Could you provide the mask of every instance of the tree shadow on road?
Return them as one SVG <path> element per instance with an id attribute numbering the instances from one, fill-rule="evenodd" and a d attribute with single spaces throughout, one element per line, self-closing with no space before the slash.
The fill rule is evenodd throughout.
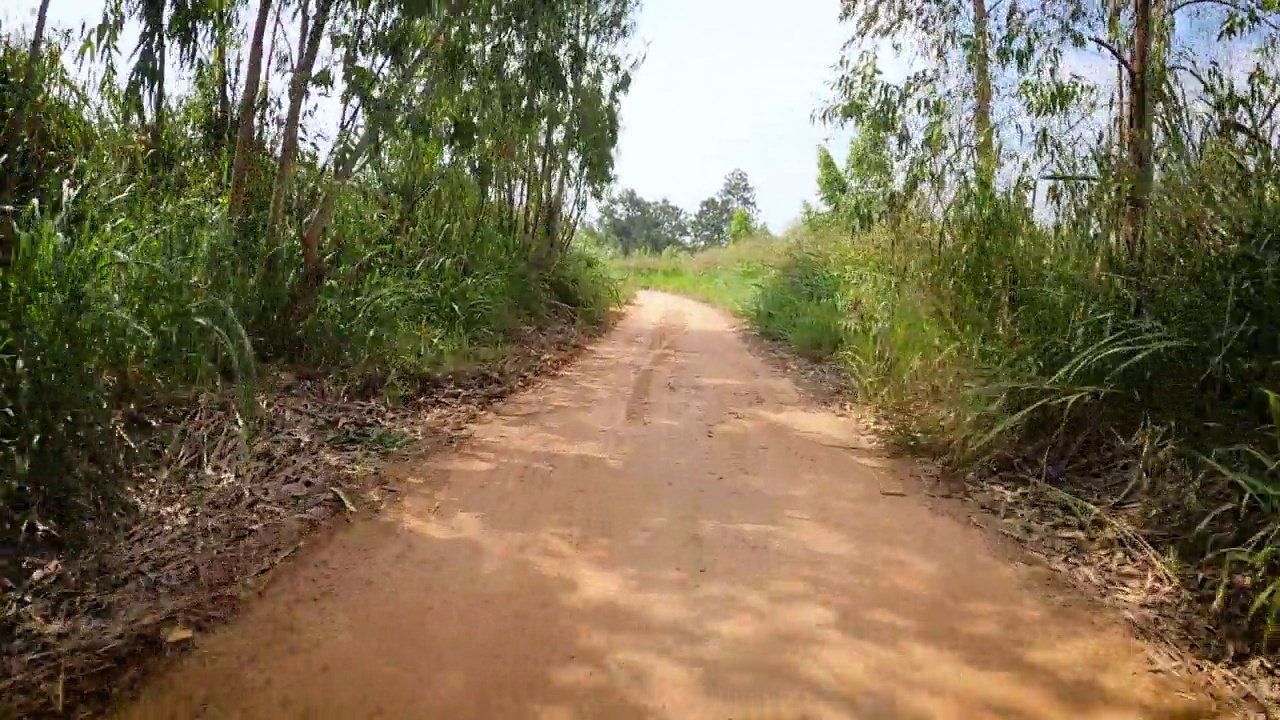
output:
<path id="1" fill-rule="evenodd" d="M 795 391 L 744 352 L 720 353 L 716 363 L 680 363 L 684 353 L 713 353 L 738 339 L 690 324 L 667 333 L 637 333 L 633 343 L 599 350 L 550 389 L 508 402 L 458 450 L 402 469 L 405 500 L 397 511 L 355 526 L 290 570 L 236 627 L 210 640 L 205 653 L 163 681 L 146 716 L 176 716 L 182 706 L 249 707 L 253 716 L 503 718 L 1091 718 L 1152 717 L 1162 702 L 1134 644 L 1117 628 L 1095 620 L 1087 603 L 1035 588 L 1034 580 L 988 554 L 980 532 L 930 511 L 911 497 L 881 494 L 895 469 L 863 446 L 845 419 L 796 405 Z"/>

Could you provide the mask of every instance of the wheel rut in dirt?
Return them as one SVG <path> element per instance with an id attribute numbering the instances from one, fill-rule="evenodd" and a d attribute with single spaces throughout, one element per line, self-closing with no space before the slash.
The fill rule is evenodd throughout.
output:
<path id="1" fill-rule="evenodd" d="M 1014 563 L 979 530 L 928 509 L 917 497 L 881 494 L 884 482 L 901 483 L 902 466 L 869 451 L 854 421 L 810 406 L 788 380 L 749 352 L 727 317 L 703 305 L 664 294 L 642 293 L 618 327 L 567 373 L 500 406 L 460 448 L 401 466 L 405 501 L 376 519 L 354 523 L 284 568 L 240 620 L 207 637 L 117 715 L 123 718 L 1019 718 L 1151 718 L 1187 702 L 1146 664 L 1142 648 L 1123 630 L 1031 566 Z"/>

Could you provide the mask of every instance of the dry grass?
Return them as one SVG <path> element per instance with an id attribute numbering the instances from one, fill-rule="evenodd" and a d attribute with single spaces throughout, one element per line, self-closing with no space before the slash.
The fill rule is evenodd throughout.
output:
<path id="1" fill-rule="evenodd" d="M 160 658 L 181 650 L 187 640 L 234 615 L 242 599 L 260 589 L 272 568 L 292 553 L 309 533 L 353 509 L 376 508 L 386 496 L 378 471 L 388 458 L 427 439 L 446 440 L 457 435 L 484 407 L 566 364 L 582 346 L 584 336 L 573 326 L 559 326 L 548 332 L 525 335 L 512 354 L 484 367 L 424 383 L 413 401 L 397 407 L 315 381 L 304 381 L 282 372 L 274 389 L 257 395 L 255 416 L 245 417 L 235 397 L 210 395 L 198 397 L 182 415 L 161 409 L 150 416 L 147 430 L 134 441 L 147 444 L 154 462 L 136 469 L 137 513 L 127 534 L 98 537 L 90 554 L 74 557 L 51 551 L 28 559 L 35 569 L 21 590 L 0 594 L 3 622 L 0 631 L 6 650 L 0 687 L 0 717 L 61 717 L 94 714 L 119 693 L 129 691 Z"/>

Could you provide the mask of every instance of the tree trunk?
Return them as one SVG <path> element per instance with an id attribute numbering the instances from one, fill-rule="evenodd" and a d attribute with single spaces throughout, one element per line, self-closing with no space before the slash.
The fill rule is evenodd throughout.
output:
<path id="1" fill-rule="evenodd" d="M 226 27 L 229 23 L 229 18 L 224 6 L 225 0 L 218 0 L 219 17 L 215 38 L 214 59 L 218 69 L 218 112 L 220 136 L 219 154 L 223 156 L 231 145 L 232 136 L 231 129 L 232 109 L 230 95 L 231 78 L 227 55 L 228 41 Z"/>
<path id="2" fill-rule="evenodd" d="M 540 243 L 544 238 L 539 237 L 539 232 L 545 229 L 544 219 L 546 215 L 546 206 L 551 191 L 552 169 L 551 155 L 553 148 L 555 125 L 548 119 L 540 158 L 535 199 L 535 213 L 530 235 L 531 239 L 536 243 Z"/>
<path id="3" fill-rule="evenodd" d="M 567 235 L 562 234 L 565 226 L 561 221 L 564 215 L 566 199 L 566 182 L 571 171 L 567 151 L 564 160 L 556 174 L 554 191 L 549 205 L 551 217 L 548 222 L 548 230 L 552 240 L 556 244 L 557 254 L 565 249 L 576 228 L 577 223 L 576 219 L 571 219 L 569 223 L 570 229 Z"/>
<path id="4" fill-rule="evenodd" d="M 1128 110 L 1126 91 L 1128 80 L 1128 76 L 1123 58 L 1117 54 L 1116 61 L 1116 89 L 1114 97 L 1114 115 L 1109 133 L 1113 136 L 1108 148 L 1108 153 L 1112 163 L 1113 178 L 1125 178 L 1127 167 L 1126 155 L 1128 146 L 1127 138 Z M 1113 246 L 1119 243 L 1123 234 L 1124 217 L 1123 202 L 1117 193 L 1109 197 L 1106 202 L 1108 222 L 1106 231 Z M 1114 48 L 1125 48 L 1125 43 L 1122 37 L 1121 26 L 1122 0 L 1109 0 L 1108 39 Z M 1094 271 L 1102 269 L 1098 265 Z"/>
<path id="5" fill-rule="evenodd" d="M 301 237 L 301 244 L 304 262 L 308 276 L 316 281 L 324 276 L 324 269 L 320 261 L 319 242 L 324 229 L 329 223 L 332 217 L 336 200 L 336 193 L 355 171 L 358 160 L 371 150 L 377 142 L 377 134 L 374 128 L 368 127 L 356 146 L 345 148 L 335 165 L 331 187 L 324 191 L 320 204 L 312 213 Z"/>
<path id="6" fill-rule="evenodd" d="M 40 55 L 43 49 L 43 42 L 50 0 L 41 0 L 38 10 L 37 20 L 28 53 L 21 94 L 18 98 L 12 126 L 9 132 L 9 142 L 7 163 L 10 167 L 5 173 L 3 191 L 0 195 L 0 205 L 8 206 L 13 204 L 18 172 L 21 162 L 21 150 L 26 130 L 25 126 L 28 107 L 33 101 L 37 85 L 36 81 Z M 12 247 L 0 239 L 0 263 L 7 264 L 12 255 Z"/>
<path id="7" fill-rule="evenodd" d="M 268 121 L 270 90 L 271 79 L 274 75 L 275 64 L 278 60 L 277 47 L 282 30 L 281 15 L 283 8 L 283 3 L 278 3 L 275 8 L 273 21 L 269 20 L 272 28 L 272 32 L 269 45 L 265 47 L 265 67 L 255 106 L 255 111 L 258 117 L 255 126 L 255 133 L 260 128 L 265 128 Z M 255 141 L 261 141 L 260 137 L 255 134 Z"/>
<path id="8" fill-rule="evenodd" d="M 289 88 L 289 103 L 284 126 L 280 158 L 271 201 L 268 220 L 268 232 L 273 236 L 278 233 L 283 214 L 284 204 L 291 182 L 297 154 L 300 117 L 308 86 L 324 33 L 333 0 L 319 0 L 314 18 L 308 18 L 304 5 L 301 21 L 298 56 Z"/>
<path id="9" fill-rule="evenodd" d="M 153 54 L 151 59 L 154 63 L 155 76 L 149 99 L 151 117 L 147 129 L 149 136 L 149 151 L 147 155 L 147 163 L 153 174 L 158 177 L 163 170 L 163 155 L 162 151 L 166 89 L 166 59 L 165 0 L 143 0 L 139 3 L 142 23 L 142 37 Z"/>
<path id="10" fill-rule="evenodd" d="M 243 217 L 248 178 L 249 160 L 255 135 L 255 102 L 257 98 L 262 68 L 262 60 L 265 30 L 270 14 L 271 0 L 260 0 L 251 43 L 247 70 L 240 108 L 238 137 L 232 169 L 229 215 L 234 222 L 240 222 Z"/>
<path id="11" fill-rule="evenodd" d="M 166 46 L 164 37 L 162 32 L 157 41 L 158 74 L 152 100 L 153 114 L 151 129 L 151 164 L 153 171 L 162 172 L 164 167 L 163 139 L 165 122 L 166 83 Z M 163 27 L 163 16 L 160 23 Z"/>
<path id="12" fill-rule="evenodd" d="M 1145 83 L 1148 95 L 1148 125 L 1152 126 L 1159 109 L 1165 103 L 1168 79 L 1168 59 L 1174 27 L 1174 19 L 1165 0 L 1151 0 L 1150 15 L 1149 45 Z M 1154 130 L 1150 130 L 1148 142 L 1154 152 Z M 1149 162 L 1154 163 L 1153 157 Z"/>
<path id="13" fill-rule="evenodd" d="M 1114 149 L 1117 157 L 1128 146 L 1125 137 L 1125 130 L 1127 123 L 1127 108 L 1125 100 L 1126 72 L 1123 62 L 1117 59 L 1116 64 L 1116 79 L 1117 87 L 1115 99 L 1115 116 L 1113 126 L 1116 144 Z M 1122 8 L 1120 0 L 1109 0 L 1109 15 L 1108 38 L 1114 46 L 1118 48 L 1123 47 L 1120 25 Z"/>
<path id="14" fill-rule="evenodd" d="M 1145 226 L 1152 182 L 1151 149 L 1152 118 L 1150 113 L 1149 60 L 1151 45 L 1151 0 L 1134 0 L 1134 26 L 1131 62 L 1127 135 L 1129 168 L 1125 223 L 1125 242 L 1129 261 L 1136 267 L 1141 265 L 1144 248 Z"/>
<path id="15" fill-rule="evenodd" d="M 975 47 L 974 65 L 975 93 L 975 105 L 974 128 L 977 139 L 977 152 L 978 180 L 980 187 L 989 192 L 994 189 L 994 182 L 997 165 L 994 134 L 991 117 L 992 93 L 989 53 L 989 25 L 985 0 L 973 0 Z"/>

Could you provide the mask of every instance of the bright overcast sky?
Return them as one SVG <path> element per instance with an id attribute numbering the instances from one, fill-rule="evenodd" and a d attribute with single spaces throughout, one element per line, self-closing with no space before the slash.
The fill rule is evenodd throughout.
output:
<path id="1" fill-rule="evenodd" d="M 832 131 L 809 120 L 821 102 L 848 30 L 837 22 L 839 0 L 792 0 L 781 5 L 774 0 L 644 0 L 638 26 L 639 40 L 647 45 L 646 57 L 623 104 L 623 125 L 617 170 L 620 183 L 653 200 L 665 197 L 693 212 L 701 200 L 717 191 L 725 174 L 737 167 L 746 171 L 755 185 L 762 218 L 778 232 L 798 216 L 803 199 L 815 197 L 816 148 Z M 54 28 L 79 30 L 82 22 L 96 22 L 101 16 L 102 0 L 51 0 L 50 23 Z M 32 26 L 38 0 L 3 0 L 0 21 L 4 27 Z M 133 36 L 121 43 L 131 49 Z"/>
<path id="2" fill-rule="evenodd" d="M 724 175 L 736 167 L 746 171 L 755 186 L 763 219 L 777 232 L 798 217 L 802 201 L 816 196 L 816 146 L 832 133 L 809 119 L 824 97 L 848 29 L 837 23 L 839 0 L 655 0 L 644 0 L 637 32 L 647 47 L 647 56 L 622 107 L 623 124 L 617 170 L 619 182 L 654 200 L 664 197 L 692 212 L 701 200 L 719 190 Z"/>

